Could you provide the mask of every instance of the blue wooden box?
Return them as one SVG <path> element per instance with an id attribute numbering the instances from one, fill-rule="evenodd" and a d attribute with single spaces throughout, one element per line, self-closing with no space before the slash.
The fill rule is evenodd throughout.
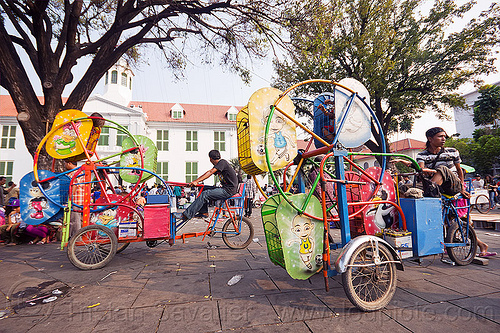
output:
<path id="1" fill-rule="evenodd" d="M 444 248 L 442 211 L 440 198 L 422 198 L 418 199 L 402 198 L 400 201 L 400 205 L 406 218 L 407 227 L 412 233 L 412 242 L 413 256 L 416 257 L 431 255 L 443 253 Z M 401 226 L 401 218 L 400 223 Z"/>

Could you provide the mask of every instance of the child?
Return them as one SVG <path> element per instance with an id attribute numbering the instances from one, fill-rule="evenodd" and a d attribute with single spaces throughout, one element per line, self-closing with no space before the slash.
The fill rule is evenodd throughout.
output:
<path id="1" fill-rule="evenodd" d="M 322 111 L 325 116 L 331 121 L 331 125 L 324 126 L 322 130 L 324 136 L 328 142 L 330 142 L 334 139 L 335 133 L 335 110 L 334 106 L 332 108 L 326 109 L 324 105 L 334 105 L 334 100 L 326 99 L 324 102 L 318 105 L 318 109 Z"/>
<path id="2" fill-rule="evenodd" d="M 95 112 L 90 115 L 92 119 L 93 125 L 86 145 L 86 149 L 90 158 L 94 153 L 100 136 L 101 128 L 105 125 L 105 121 L 100 113 Z M 85 152 L 70 158 L 69 160 L 74 161 L 78 161 L 86 158 Z"/>

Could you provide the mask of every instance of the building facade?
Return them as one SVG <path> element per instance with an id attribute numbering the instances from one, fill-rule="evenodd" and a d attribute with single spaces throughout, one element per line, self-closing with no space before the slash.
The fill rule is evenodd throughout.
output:
<path id="1" fill-rule="evenodd" d="M 96 95 L 89 98 L 82 111 L 89 115 L 96 112 L 115 123 L 108 122 L 102 130 L 96 152 L 100 158 L 121 152 L 121 143 L 127 134 L 117 129 L 117 124 L 126 127 L 131 134 L 146 136 L 156 143 L 158 154 L 157 174 L 166 180 L 180 182 L 190 182 L 212 167 L 208 157 L 208 152 L 213 149 L 218 149 L 224 159 L 229 160 L 238 157 L 236 130 L 236 115 L 242 107 L 215 105 L 206 105 L 175 103 L 164 103 L 131 101 L 134 74 L 123 60 L 108 70 L 104 78 L 105 87 L 103 95 Z M 5 95 L 0 97 L 0 128 L 2 132 L 0 151 L 0 174 L 17 183 L 27 173 L 33 171 L 33 159 L 25 147 L 24 138 L 16 117 L 17 113 L 11 98 Z M 205 184 L 213 184 L 214 178 L 210 177 Z M 156 180 L 150 179 L 147 184 L 152 185 Z M 110 160 L 118 160 L 119 156 Z"/>

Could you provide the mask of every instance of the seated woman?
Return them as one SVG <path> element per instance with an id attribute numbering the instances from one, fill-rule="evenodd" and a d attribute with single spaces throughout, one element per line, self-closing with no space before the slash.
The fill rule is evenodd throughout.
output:
<path id="1" fill-rule="evenodd" d="M 20 211 L 19 199 L 15 199 L 10 203 L 11 210 L 7 217 L 5 225 L 0 226 L 0 237 L 5 240 L 6 244 L 16 245 L 16 233 L 18 229 L 22 222 Z"/>

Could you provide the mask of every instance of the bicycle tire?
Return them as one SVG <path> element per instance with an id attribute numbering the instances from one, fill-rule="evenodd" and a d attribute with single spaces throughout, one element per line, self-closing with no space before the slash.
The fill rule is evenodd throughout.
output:
<path id="1" fill-rule="evenodd" d="M 478 212 L 483 214 L 487 214 L 490 211 L 491 207 L 489 197 L 484 194 L 481 194 L 476 197 L 476 202 L 475 207 Z M 480 197 L 482 202 L 480 203 L 479 204 L 480 199 L 479 201 Z"/>
<path id="2" fill-rule="evenodd" d="M 460 266 L 465 266 L 471 263 L 476 255 L 477 247 L 477 237 L 474 229 L 470 226 L 468 238 L 469 240 L 469 245 L 462 246 L 458 247 L 446 247 L 447 254 L 453 262 Z M 445 243 L 461 243 L 463 238 L 459 228 L 458 229 L 458 224 L 455 220 L 451 226 L 447 228 Z"/>
<path id="3" fill-rule="evenodd" d="M 224 242 L 229 248 L 234 249 L 243 249 L 247 247 L 251 242 L 253 238 L 254 234 L 254 229 L 252 224 L 248 218 L 243 217 L 241 223 L 241 228 L 240 232 L 236 232 L 233 222 L 231 218 L 227 219 L 222 229 L 222 238 Z M 236 216 L 237 222 L 240 218 L 240 216 Z"/>
<path id="4" fill-rule="evenodd" d="M 385 307 L 392 299 L 396 290 L 397 278 L 396 267 L 394 262 L 386 262 L 395 260 L 387 247 L 380 243 L 378 246 L 380 259 L 382 264 L 375 266 L 360 266 L 374 263 L 373 254 L 375 247 L 369 242 L 365 242 L 356 249 L 349 260 L 346 272 L 342 273 L 342 283 L 346 294 L 351 303 L 361 310 L 367 312 L 379 310 Z"/>
<path id="5" fill-rule="evenodd" d="M 125 243 L 119 243 L 117 247 L 116 253 L 119 253 L 125 250 L 125 249 L 131 244 L 127 242 Z"/>
<path id="6" fill-rule="evenodd" d="M 118 241 L 113 231 L 109 228 L 99 225 L 88 225 L 88 226 L 81 228 L 69 241 L 67 254 L 70 261 L 74 266 L 82 270 L 90 270 L 102 268 L 110 262 L 116 253 Z"/>

